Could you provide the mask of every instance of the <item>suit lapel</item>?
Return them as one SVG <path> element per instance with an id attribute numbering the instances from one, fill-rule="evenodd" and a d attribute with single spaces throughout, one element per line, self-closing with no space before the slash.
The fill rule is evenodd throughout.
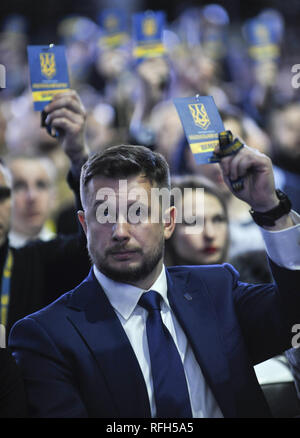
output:
<path id="1" fill-rule="evenodd" d="M 150 417 L 150 409 L 146 386 L 137 359 L 124 330 L 119 320 L 109 302 L 103 290 L 95 278 L 92 269 L 88 278 L 82 285 L 80 290 L 75 293 L 71 299 L 69 307 L 77 310 L 77 312 L 70 312 L 69 318 L 73 324 L 80 333 L 97 362 L 112 396 L 116 411 L 114 416 L 119 417 Z"/>
<path id="2" fill-rule="evenodd" d="M 218 403 L 221 410 L 226 417 L 235 417 L 236 413 L 235 404 L 229 382 L 229 369 L 227 359 L 223 351 L 221 341 L 218 330 L 217 320 L 213 304 L 206 286 L 204 282 L 193 284 L 189 281 L 190 272 L 186 271 L 177 271 L 167 274 L 168 286 L 168 298 L 171 306 L 193 349 L 196 358 L 200 366 L 204 376 L 212 391 Z"/>

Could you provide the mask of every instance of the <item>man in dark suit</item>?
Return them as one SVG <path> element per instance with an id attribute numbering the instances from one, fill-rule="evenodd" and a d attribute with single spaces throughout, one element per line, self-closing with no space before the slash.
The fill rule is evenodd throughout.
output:
<path id="1" fill-rule="evenodd" d="M 84 279 L 90 268 L 90 264 L 86 246 L 86 238 L 78 223 L 78 233 L 69 237 L 61 236 L 46 242 L 36 241 L 17 249 L 11 247 L 8 236 L 11 220 L 11 206 L 13 195 L 11 176 L 7 167 L 1 163 L 0 168 L 0 263 L 1 281 L 0 304 L 0 322 L 6 329 L 7 337 L 11 327 L 17 320 L 41 308 L 49 303 Z M 71 168 L 68 177 L 68 181 L 77 199 L 77 204 L 80 209 L 79 180 L 81 167 L 88 155 L 88 149 L 84 141 L 85 112 L 79 97 L 75 91 L 70 91 L 56 96 L 48 108 L 48 122 L 54 128 L 59 129 L 59 139 L 61 146 L 70 160 Z"/>
<path id="2" fill-rule="evenodd" d="M 253 365 L 277 354 L 291 346 L 292 326 L 300 316 L 299 275 L 299 246 L 297 239 L 299 217 L 290 208 L 287 198 L 275 191 L 271 162 L 269 158 L 246 146 L 233 156 L 222 158 L 221 166 L 227 186 L 240 177 L 244 177 L 244 186 L 234 194 L 251 206 L 256 221 L 261 224 L 276 284 L 250 285 L 239 282 L 238 273 L 228 264 L 221 265 L 165 268 L 163 263 L 164 241 L 172 235 L 176 220 L 176 207 L 157 202 L 157 189 L 169 187 L 168 167 L 163 157 L 144 147 L 123 145 L 109 148 L 89 158 L 81 170 L 81 197 L 83 208 L 78 214 L 87 238 L 89 252 L 93 265 L 89 275 L 80 285 L 40 311 L 19 321 L 12 329 L 9 344 L 22 370 L 29 402 L 29 414 L 34 417 L 102 417 L 106 418 L 171 417 L 269 417 L 269 411 L 253 370 Z"/>

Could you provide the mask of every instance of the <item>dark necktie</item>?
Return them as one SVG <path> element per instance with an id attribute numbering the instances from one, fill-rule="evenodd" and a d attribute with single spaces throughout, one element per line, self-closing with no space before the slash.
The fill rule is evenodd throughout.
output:
<path id="1" fill-rule="evenodd" d="M 150 356 L 154 390 L 154 395 L 157 412 L 157 417 L 164 418 L 192 418 L 192 415 L 188 391 L 183 365 L 178 351 L 172 337 L 167 328 L 163 323 L 160 312 L 160 304 L 161 296 L 156 292 L 151 290 L 143 294 L 139 301 L 139 305 L 143 307 L 148 311 L 148 315 L 146 323 L 146 329 Z"/>

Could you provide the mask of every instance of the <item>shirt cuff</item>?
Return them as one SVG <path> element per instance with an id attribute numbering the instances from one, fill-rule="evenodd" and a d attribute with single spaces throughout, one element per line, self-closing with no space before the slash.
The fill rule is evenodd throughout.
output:
<path id="1" fill-rule="evenodd" d="M 278 231 L 270 231 L 260 227 L 261 232 L 265 243 L 267 253 L 270 259 L 276 264 L 281 267 L 292 270 L 300 270 L 300 215 L 292 210 L 290 215 L 295 225 L 286 229 Z"/>

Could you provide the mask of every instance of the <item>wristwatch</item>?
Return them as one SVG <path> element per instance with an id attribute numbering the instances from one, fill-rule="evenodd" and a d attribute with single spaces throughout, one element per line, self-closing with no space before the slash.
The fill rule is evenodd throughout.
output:
<path id="1" fill-rule="evenodd" d="M 279 200 L 279 204 L 271 210 L 264 212 L 258 212 L 251 209 L 250 213 L 254 221 L 260 226 L 270 226 L 270 227 L 275 225 L 275 221 L 282 217 L 290 212 L 292 205 L 290 200 L 287 195 L 283 192 L 277 188 L 276 193 Z"/>

